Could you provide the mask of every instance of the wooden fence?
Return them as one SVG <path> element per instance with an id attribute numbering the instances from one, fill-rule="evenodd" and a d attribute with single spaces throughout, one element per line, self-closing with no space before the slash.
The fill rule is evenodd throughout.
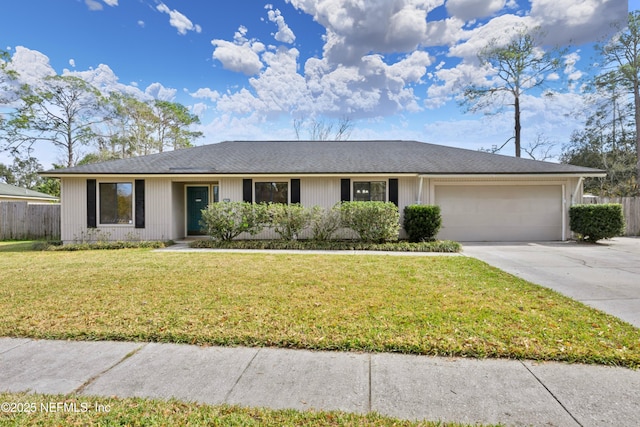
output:
<path id="1" fill-rule="evenodd" d="M 625 236 L 640 236 L 640 197 L 609 197 L 585 196 L 583 199 L 583 203 L 594 203 L 598 204 L 609 203 L 616 203 L 621 204 L 625 218 L 626 224 Z"/>
<path id="2" fill-rule="evenodd" d="M 30 240 L 35 239 L 60 240 L 60 225 L 61 221 L 59 204 L 29 204 L 26 202 L 0 202 L 0 240 Z"/>

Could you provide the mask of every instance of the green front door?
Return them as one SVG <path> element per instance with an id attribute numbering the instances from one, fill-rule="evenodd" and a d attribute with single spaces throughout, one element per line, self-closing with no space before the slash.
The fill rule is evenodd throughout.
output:
<path id="1" fill-rule="evenodd" d="M 209 201 L 209 186 L 187 187 L 187 235 L 201 235 L 205 234 L 205 231 L 200 224 L 200 221 L 202 217 L 201 211 L 207 208 Z"/>

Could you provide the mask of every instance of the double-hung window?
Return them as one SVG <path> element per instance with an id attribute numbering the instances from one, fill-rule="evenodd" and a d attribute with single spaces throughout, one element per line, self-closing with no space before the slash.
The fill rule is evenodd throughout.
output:
<path id="1" fill-rule="evenodd" d="M 101 224 L 133 224 L 133 183 L 129 182 L 120 182 L 116 183 L 99 183 L 99 193 L 100 207 L 99 211 Z"/>
<path id="2" fill-rule="evenodd" d="M 255 182 L 255 203 L 279 203 L 288 204 L 288 182 Z"/>
<path id="3" fill-rule="evenodd" d="M 379 201 L 386 202 L 386 182 L 382 181 L 353 181 L 353 201 Z"/>

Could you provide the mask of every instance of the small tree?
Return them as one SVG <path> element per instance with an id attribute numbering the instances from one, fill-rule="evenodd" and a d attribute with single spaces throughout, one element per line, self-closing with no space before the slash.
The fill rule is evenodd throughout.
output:
<path id="1" fill-rule="evenodd" d="M 379 243 L 387 241 L 397 240 L 400 227 L 398 206 L 390 202 L 384 202 L 368 201 L 366 202 L 344 202 L 340 207 L 342 225 L 353 230 L 364 242 L 374 242 Z"/>
<path id="2" fill-rule="evenodd" d="M 205 228 L 209 236 L 215 240 L 230 241 L 245 232 L 251 235 L 257 235 L 268 221 L 267 209 L 265 204 L 253 204 L 246 202 L 224 202 L 210 204 L 206 209 L 202 210 L 202 218 L 201 223 Z"/>
<path id="3" fill-rule="evenodd" d="M 280 203 L 274 203 L 268 205 L 267 211 L 270 219 L 270 223 L 273 227 L 275 232 L 284 240 L 297 240 L 300 234 L 309 224 L 311 217 L 311 213 L 309 209 L 304 207 L 299 204 L 293 204 L 289 205 Z"/>

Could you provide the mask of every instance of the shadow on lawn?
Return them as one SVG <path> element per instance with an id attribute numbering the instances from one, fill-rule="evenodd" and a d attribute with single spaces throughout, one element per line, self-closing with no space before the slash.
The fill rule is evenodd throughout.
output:
<path id="1" fill-rule="evenodd" d="M 34 250 L 33 248 L 34 242 L 32 241 L 0 241 L 0 252 L 25 252 Z"/>

